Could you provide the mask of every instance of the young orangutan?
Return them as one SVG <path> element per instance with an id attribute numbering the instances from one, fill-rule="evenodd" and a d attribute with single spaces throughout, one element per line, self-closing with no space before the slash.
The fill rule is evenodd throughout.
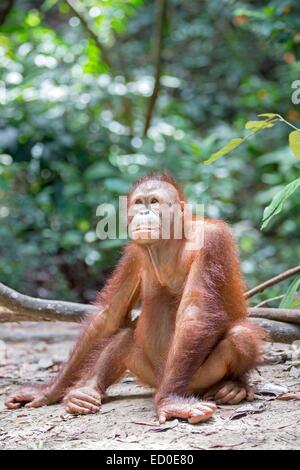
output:
<path id="1" fill-rule="evenodd" d="M 205 421 L 211 417 L 216 409 L 216 403 L 236 404 L 245 399 L 253 400 L 253 391 L 247 380 L 247 374 L 261 361 L 261 342 L 265 333 L 247 319 L 247 310 L 244 298 L 244 285 L 239 268 L 239 261 L 231 234 L 227 225 L 219 220 L 204 220 L 200 225 L 205 234 L 203 247 L 193 251 L 187 249 L 187 239 L 163 239 L 160 207 L 164 204 L 170 208 L 171 222 L 174 222 L 173 207 L 184 204 L 184 196 L 175 180 L 165 175 L 155 175 L 142 178 L 134 184 L 129 194 L 129 219 L 132 239 L 110 280 L 100 293 L 97 302 L 100 312 L 89 320 L 69 359 L 56 378 L 51 383 L 20 388 L 7 399 L 6 406 L 12 410 L 21 406 L 36 407 L 64 400 L 66 411 L 73 414 L 87 414 L 99 411 L 102 400 L 108 387 L 121 379 L 127 369 L 143 383 L 155 388 L 155 407 L 160 423 L 175 417 L 194 423 Z M 130 313 L 139 301 L 143 305 L 135 329 L 129 326 Z"/>

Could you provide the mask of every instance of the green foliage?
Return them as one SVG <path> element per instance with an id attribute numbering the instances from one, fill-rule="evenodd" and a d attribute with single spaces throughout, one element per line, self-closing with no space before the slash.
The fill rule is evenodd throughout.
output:
<path id="1" fill-rule="evenodd" d="M 212 163 L 219 158 L 227 154 L 236 148 L 244 142 L 245 138 L 244 139 L 240 138 L 234 138 L 236 139 L 231 139 L 227 144 L 218 151 L 212 154 L 211 157 L 204 162 L 206 164 L 210 164 Z"/>
<path id="2" fill-rule="evenodd" d="M 292 281 L 288 289 L 281 302 L 280 303 L 280 307 L 283 308 L 292 308 L 296 306 L 297 304 L 298 303 L 294 304 L 294 298 L 300 285 L 300 276 Z"/>
<path id="3" fill-rule="evenodd" d="M 275 0 L 250 2 L 206 0 L 200 8 L 197 0 L 186 2 L 168 1 L 169 12 L 164 32 L 160 89 L 150 128 L 145 139 L 142 132 L 154 78 L 152 50 L 155 2 L 135 0 L 90 0 L 73 2 L 91 30 L 92 35 L 64 1 L 48 0 L 41 2 L 17 0 L 0 30 L 0 193 L 1 281 L 24 292 L 46 297 L 91 300 L 119 255 L 122 243 L 118 240 L 97 241 L 95 230 L 98 221 L 96 211 L 99 204 L 109 202 L 116 204 L 118 195 L 124 194 L 133 180 L 149 171 L 167 169 L 181 181 L 191 202 L 204 202 L 207 216 L 222 217 L 231 222 L 241 250 L 243 270 L 251 286 L 293 265 L 299 254 L 299 200 L 296 196 L 285 198 L 284 209 L 275 216 L 272 208 L 267 234 L 261 233 L 259 227 L 263 211 L 277 193 L 299 178 L 299 162 L 288 148 L 286 130 L 277 114 L 268 113 L 255 118 L 258 113 L 275 110 L 295 127 L 300 117 L 299 109 L 291 103 L 291 83 L 299 77 L 299 26 L 300 8 L 298 0 L 284 2 Z M 293 131 L 289 146 L 299 159 L 297 138 Z M 278 295 L 277 286 L 266 295 Z M 229 151 L 233 151 L 230 158 L 222 159 Z M 247 119 L 246 133 L 242 134 Z"/>
<path id="4" fill-rule="evenodd" d="M 260 116 L 266 116 L 269 118 L 265 120 L 261 120 L 249 121 L 245 123 L 245 129 L 252 131 L 250 134 L 246 134 L 243 138 L 236 138 L 232 139 L 224 146 L 218 151 L 212 154 L 204 163 L 207 164 L 211 164 L 211 163 L 234 150 L 251 137 L 252 137 L 258 132 L 264 129 L 269 128 L 274 126 L 274 124 L 280 120 L 280 116 L 271 113 L 267 115 L 262 113 Z"/>
<path id="5" fill-rule="evenodd" d="M 227 154 L 239 146 L 249 138 L 253 136 L 258 132 L 264 129 L 272 127 L 279 122 L 283 122 L 296 130 L 289 134 L 289 145 L 296 157 L 300 159 L 300 131 L 278 114 L 268 113 L 258 115 L 262 117 L 268 118 L 264 120 L 248 121 L 245 125 L 245 129 L 250 130 L 252 134 L 248 134 L 243 138 L 238 138 L 232 139 L 223 147 L 217 152 L 213 153 L 211 157 L 203 163 L 210 164 L 219 158 Z M 261 229 L 265 229 L 273 217 L 281 213 L 284 207 L 284 204 L 289 197 L 296 191 L 300 184 L 300 180 L 298 179 L 289 184 L 275 195 L 270 205 L 265 208 L 263 216 L 263 221 Z"/>
<path id="6" fill-rule="evenodd" d="M 263 215 L 263 220 L 262 229 L 266 228 L 269 223 L 274 216 L 280 214 L 282 211 L 285 203 L 290 196 L 297 190 L 300 185 L 300 178 L 299 178 L 286 186 L 274 196 L 270 205 L 265 208 Z"/>

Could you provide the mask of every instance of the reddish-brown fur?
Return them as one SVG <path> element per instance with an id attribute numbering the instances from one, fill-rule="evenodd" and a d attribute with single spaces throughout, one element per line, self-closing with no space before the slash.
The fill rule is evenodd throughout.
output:
<path id="1" fill-rule="evenodd" d="M 88 320 L 68 362 L 53 382 L 42 387 L 21 389 L 8 398 L 6 405 L 10 408 L 17 408 L 26 403 L 28 407 L 59 402 L 64 396 L 67 411 L 71 413 L 85 413 L 98 411 L 106 389 L 121 378 L 127 368 L 144 383 L 156 388 L 155 403 L 160 422 L 175 416 L 193 423 L 208 419 L 215 410 L 215 405 L 210 402 L 203 402 L 192 396 L 193 392 L 224 403 L 237 403 L 245 398 L 252 399 L 251 389 L 246 383 L 246 375 L 259 363 L 261 356 L 261 341 L 265 333 L 247 320 L 247 308 L 244 296 L 244 284 L 240 273 L 238 256 L 228 226 L 220 220 L 204 220 L 204 247 L 196 251 L 186 251 L 185 240 L 159 240 L 151 245 L 129 242 L 116 269 L 97 299 L 99 314 Z M 177 182 L 167 175 L 152 175 L 141 179 L 134 184 L 129 194 L 130 203 L 134 202 L 135 192 L 142 192 L 147 210 L 150 204 L 150 195 L 154 193 L 165 202 L 184 201 L 184 196 Z M 131 310 L 140 302 L 143 306 L 135 328 L 130 320 Z"/>

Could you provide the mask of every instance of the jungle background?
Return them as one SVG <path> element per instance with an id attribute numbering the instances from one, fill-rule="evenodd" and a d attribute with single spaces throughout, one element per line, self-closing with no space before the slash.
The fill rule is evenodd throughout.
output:
<path id="1" fill-rule="evenodd" d="M 300 144 L 297 130 L 291 146 L 291 128 L 275 117 L 263 117 L 264 124 L 255 122 L 260 113 L 277 113 L 298 129 L 300 124 L 300 106 L 292 103 L 294 81 L 300 80 L 300 4 L 298 0 L 235 1 L 229 0 L 1 0 L 0 8 L 0 282 L 20 292 L 37 297 L 87 303 L 93 300 L 120 256 L 124 240 L 99 240 L 96 235 L 98 205 L 106 203 L 118 204 L 118 196 L 125 194 L 133 180 L 152 171 L 167 170 L 181 182 L 191 203 L 204 203 L 206 216 L 223 218 L 230 223 L 238 244 L 248 289 L 295 265 L 299 275 L 300 231 Z M 46 381 L 55 376 L 81 327 L 73 322 L 12 322 L 17 309 L 7 323 L 0 323 L 0 449 L 253 449 L 300 449 L 300 408 L 296 402 L 276 399 L 289 391 L 299 392 L 300 368 L 300 341 L 267 345 L 265 364 L 254 371 L 255 403 L 219 407 L 215 416 L 206 423 L 196 426 L 173 420 L 159 427 L 152 402 L 152 391 L 137 384 L 130 375 L 111 388 L 101 414 L 77 417 L 65 414 L 61 404 L 31 410 L 24 408 L 11 412 L 4 407 L 5 398 L 20 385 Z M 270 299 L 266 307 L 297 307 L 299 303 L 300 276 L 273 285 L 250 299 L 250 305 L 255 306 Z M 1 302 L 9 309 L 11 299 L 17 300 L 18 293 L 3 293 L 5 286 L 1 285 Z M 287 332 L 293 326 L 299 339 L 299 325 L 286 324 Z M 247 136 L 239 147 L 236 139 Z M 299 323 L 298 309 L 293 322 Z M 39 309 L 37 305 L 34 320 L 38 319 Z"/>
<path id="2" fill-rule="evenodd" d="M 167 169 L 182 183 L 190 202 L 204 202 L 206 216 L 223 218 L 231 224 L 239 245 L 243 271 L 249 288 L 299 263 L 300 198 L 296 191 L 287 201 L 283 210 L 264 231 L 260 230 L 262 215 L 276 193 L 299 176 L 299 162 L 288 146 L 288 128 L 281 124 L 257 134 L 231 153 L 207 166 L 204 161 L 232 138 L 243 134 L 245 122 L 263 112 L 279 113 L 296 126 L 300 119 L 299 107 L 291 102 L 293 80 L 300 79 L 300 5 L 298 0 L 247 1 L 223 0 L 198 1 L 86 0 L 3 0 L 0 6 L 0 254 L 0 280 L 11 287 L 34 296 L 87 302 L 93 299 L 119 257 L 124 240 L 97 240 L 95 232 L 97 222 L 96 211 L 99 204 L 109 202 L 118 205 L 118 196 L 125 193 L 134 179 L 153 170 Z M 255 302 L 285 293 L 289 280 L 255 297 Z"/>

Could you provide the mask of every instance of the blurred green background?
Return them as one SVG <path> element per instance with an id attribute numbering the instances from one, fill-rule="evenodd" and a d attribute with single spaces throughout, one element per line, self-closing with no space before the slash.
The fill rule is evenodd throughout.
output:
<path id="1" fill-rule="evenodd" d="M 106 202 L 117 204 L 118 195 L 124 194 L 134 179 L 152 170 L 168 169 L 183 185 L 191 202 L 205 202 L 206 216 L 223 218 L 231 223 L 239 243 L 243 272 L 250 287 L 300 262 L 300 204 L 299 191 L 288 200 L 282 213 L 262 232 L 260 228 L 263 211 L 277 191 L 299 176 L 299 162 L 288 147 L 288 128 L 280 124 L 254 137 L 230 154 L 207 166 L 202 163 L 230 139 L 242 134 L 245 122 L 264 112 L 280 113 L 296 126 L 300 124 L 300 108 L 291 101 L 293 80 L 300 80 L 300 0 L 251 1 L 217 0 L 204 1 L 80 0 L 64 1 L 2 0 L 0 9 L 0 281 L 22 292 L 43 297 L 85 301 L 92 300 L 120 255 L 122 243 L 117 240 L 98 241 L 95 236 L 97 205 Z M 148 133 L 143 134 L 158 63 L 160 63 L 160 86 Z M 279 285 L 256 297 L 253 303 L 285 292 L 288 283 Z M 159 9 L 164 2 L 166 7 L 159 36 Z"/>

